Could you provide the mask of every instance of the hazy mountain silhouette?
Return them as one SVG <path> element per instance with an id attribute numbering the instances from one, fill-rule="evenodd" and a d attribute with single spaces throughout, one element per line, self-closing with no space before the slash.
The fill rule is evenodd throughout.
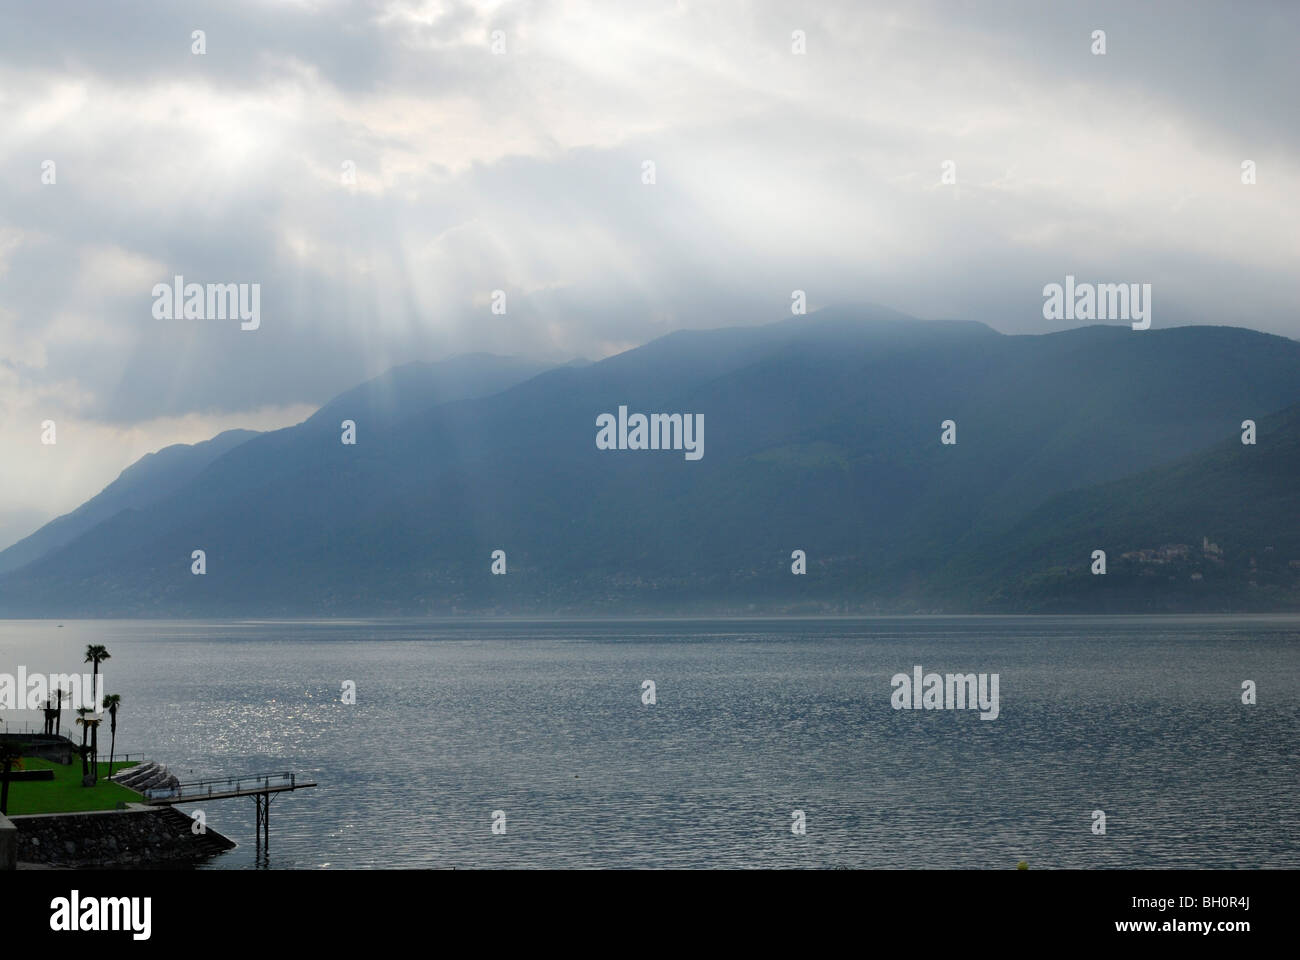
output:
<path id="1" fill-rule="evenodd" d="M 528 379 L 556 364 L 473 352 L 435 363 L 414 361 L 392 369 L 342 394 L 322 407 L 309 421 L 328 424 L 329 431 L 336 429 L 340 418 L 364 419 L 370 423 L 419 413 L 439 403 L 486 396 Z M 575 360 L 571 364 L 582 365 L 587 361 Z"/>
<path id="2" fill-rule="evenodd" d="M 228 430 L 209 440 L 193 444 L 176 444 L 146 455 L 127 468 L 101 492 L 73 511 L 51 521 L 29 536 L 15 543 L 0 553 L 0 573 L 18 568 L 71 541 L 124 509 L 142 507 L 177 489 L 192 479 L 216 458 L 235 446 L 256 435 L 256 431 Z"/>
<path id="3" fill-rule="evenodd" d="M 435 363 L 414 362 L 392 369 L 342 394 L 316 412 L 305 424 L 331 433 L 337 430 L 336 408 L 345 407 L 353 418 L 358 417 L 371 424 L 422 410 L 441 402 L 493 393 L 527 379 L 555 364 L 476 352 Z M 35 561 L 126 509 L 140 509 L 176 491 L 221 455 L 259 433 L 246 430 L 228 430 L 207 441 L 194 444 L 176 444 L 146 455 L 123 471 L 115 481 L 76 510 L 49 522 L 31 535 L 0 552 L 0 574 Z M 587 361 L 575 360 L 573 366 Z"/>
<path id="4" fill-rule="evenodd" d="M 1239 328 L 1195 327 L 1147 330 L 1097 326 L 1040 336 L 1005 336 L 977 323 L 919 321 L 876 307 L 849 307 L 761 326 L 678 332 L 595 364 L 552 369 L 498 392 L 445 402 L 402 388 L 403 367 L 381 379 L 397 400 L 377 409 L 372 395 L 343 395 L 301 426 L 253 437 L 216 459 L 189 482 L 147 505 L 122 512 L 36 562 L 0 578 L 0 611 L 7 615 L 324 615 L 476 612 L 565 613 L 1023 609 L 1077 601 L 1034 591 L 1043 563 L 1084 563 L 1097 543 L 1086 526 L 1053 528 L 1053 510 L 1083 522 L 1077 502 L 1060 496 L 1160 468 L 1196 471 L 1188 456 L 1223 457 L 1247 417 L 1261 422 L 1259 452 L 1293 428 L 1267 418 L 1300 399 L 1300 343 Z M 602 451 L 595 448 L 596 416 L 625 404 L 630 412 L 704 414 L 704 459 L 689 463 L 680 451 Z M 1224 485 L 1209 484 L 1180 509 L 1206 517 L 1206 534 L 1226 538 L 1213 523 Z M 1281 473 L 1261 475 L 1271 511 L 1296 505 Z M 941 421 L 957 421 L 957 445 L 940 444 Z M 490 574 L 490 553 L 506 550 L 508 574 Z M 343 419 L 357 422 L 357 445 L 339 443 Z M 808 575 L 789 572 L 794 549 L 807 551 Z M 192 576 L 190 554 L 205 549 L 208 574 Z M 1170 483 L 1151 473 L 1141 483 Z"/>

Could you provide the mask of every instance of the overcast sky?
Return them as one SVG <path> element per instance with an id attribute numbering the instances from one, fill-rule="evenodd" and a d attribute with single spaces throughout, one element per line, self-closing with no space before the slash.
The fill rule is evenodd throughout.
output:
<path id="1" fill-rule="evenodd" d="M 1300 259 L 1299 4 L 1159 3 L 771 3 L 533 2 L 476 4 L 417 0 L 248 0 L 124 2 L 0 1 L 0 547 L 94 494 L 143 453 L 238 426 L 267 429 L 297 422 L 334 394 L 397 363 L 479 350 L 552 359 L 599 358 L 678 328 L 768 322 L 788 315 L 791 290 L 806 289 L 810 307 L 867 299 L 919 316 L 979 320 L 1010 334 L 1077 325 L 1042 319 L 1043 285 L 1064 279 L 1152 283 L 1153 327 L 1222 322 L 1300 337 L 1296 284 Z M 261 329 L 241 332 L 237 321 L 154 319 L 152 287 L 178 274 L 196 282 L 261 284 Z M 57 445 L 39 443 L 45 419 L 57 421 Z M 507 291 L 507 314 L 490 313 L 495 289 Z M 1242 184 L 1242 161 L 1256 162 L 1257 184 Z M 806 54 L 792 53 L 793 31 L 805 32 Z M 1091 53 L 1097 29 L 1105 31 L 1106 55 Z M 193 31 L 205 31 L 206 54 L 193 53 Z M 643 184 L 643 162 L 655 163 L 655 184 Z M 944 161 L 954 163 L 956 184 L 942 183 Z"/>

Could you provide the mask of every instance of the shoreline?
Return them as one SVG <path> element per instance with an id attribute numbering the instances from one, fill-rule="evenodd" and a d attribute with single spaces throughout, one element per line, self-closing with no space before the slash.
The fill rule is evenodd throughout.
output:
<path id="1" fill-rule="evenodd" d="M 19 815 L 6 818 L 15 829 L 16 867 L 20 869 L 146 868 L 154 866 L 196 865 L 236 847 L 236 843 L 208 826 L 199 834 L 193 832 L 193 819 L 172 807 L 133 803 L 121 810 Z"/>

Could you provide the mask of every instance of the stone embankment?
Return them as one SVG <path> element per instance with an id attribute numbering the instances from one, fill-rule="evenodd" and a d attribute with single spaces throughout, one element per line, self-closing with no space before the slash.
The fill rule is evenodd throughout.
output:
<path id="1" fill-rule="evenodd" d="M 67 868 L 104 867 L 127 867 L 200 861 L 235 847 L 233 842 L 209 828 L 200 833 L 194 833 L 194 821 L 184 813 L 171 807 L 128 804 L 125 810 L 78 813 L 19 816 L 8 818 L 17 829 L 17 860 L 20 864 Z"/>

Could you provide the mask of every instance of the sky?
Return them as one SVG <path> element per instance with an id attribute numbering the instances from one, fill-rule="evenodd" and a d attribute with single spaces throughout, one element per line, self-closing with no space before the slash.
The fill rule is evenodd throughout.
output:
<path id="1" fill-rule="evenodd" d="M 1072 274 L 1081 281 L 1152 284 L 1152 327 L 1227 323 L 1300 338 L 1296 283 L 1299 263 L 1300 3 L 957 3 L 429 2 L 425 0 L 222 0 L 218 2 L 0 1 L 0 548 L 85 501 L 144 453 L 238 427 L 267 430 L 299 422 L 330 397 L 396 364 L 476 351 L 557 360 L 605 357 L 677 329 L 771 322 L 789 316 L 792 290 L 805 290 L 809 309 L 849 301 L 877 302 L 919 317 L 977 320 L 1007 334 L 1036 334 L 1079 324 L 1043 318 L 1043 287 Z M 179 274 L 188 282 L 259 284 L 260 327 L 243 331 L 237 319 L 157 318 L 153 288 Z M 57 443 L 41 443 L 45 420 L 55 421 Z M 504 291 L 505 313 L 493 313 L 493 291 Z M 1255 183 L 1243 183 L 1243 162 L 1254 163 Z"/>

